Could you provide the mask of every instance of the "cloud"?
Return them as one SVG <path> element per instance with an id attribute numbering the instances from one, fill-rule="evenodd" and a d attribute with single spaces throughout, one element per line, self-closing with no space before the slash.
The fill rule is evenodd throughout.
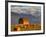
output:
<path id="1" fill-rule="evenodd" d="M 20 13 L 31 14 L 36 17 L 39 17 L 41 14 L 41 7 L 39 6 L 35 6 L 23 7 L 18 7 L 20 6 L 17 7 L 13 6 L 15 7 L 11 7 L 11 11 L 15 13 L 19 13 L 20 15 Z"/>

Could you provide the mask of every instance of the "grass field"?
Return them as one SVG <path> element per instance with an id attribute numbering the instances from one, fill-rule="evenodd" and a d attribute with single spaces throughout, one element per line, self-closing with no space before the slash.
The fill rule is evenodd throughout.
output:
<path id="1" fill-rule="evenodd" d="M 39 24 L 30 24 L 32 25 L 28 24 L 30 25 L 27 24 L 23 25 L 25 24 L 20 24 L 18 25 L 11 25 L 11 31 L 26 31 L 37 30 L 41 30 L 41 25 Z"/>

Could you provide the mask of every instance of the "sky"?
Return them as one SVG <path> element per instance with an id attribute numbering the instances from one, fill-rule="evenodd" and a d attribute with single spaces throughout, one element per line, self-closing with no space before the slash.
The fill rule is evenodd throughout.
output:
<path id="1" fill-rule="evenodd" d="M 17 6 L 19 7 L 15 6 L 10 6 L 12 7 L 11 10 L 12 12 L 19 13 L 31 14 L 36 17 L 39 17 L 41 14 L 41 7 L 39 6 Z"/>
<path id="2" fill-rule="evenodd" d="M 12 5 L 11 8 L 11 23 L 14 24 L 18 24 L 19 18 L 29 17 L 27 18 L 29 18 L 29 22 L 32 23 L 40 23 L 41 21 L 41 7 L 39 6 L 17 6 L 13 5 L 15 6 Z"/>

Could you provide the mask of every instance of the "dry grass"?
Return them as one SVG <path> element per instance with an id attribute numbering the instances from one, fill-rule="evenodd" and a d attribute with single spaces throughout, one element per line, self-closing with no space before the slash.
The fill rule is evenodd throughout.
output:
<path id="1" fill-rule="evenodd" d="M 18 25 L 11 25 L 11 31 L 26 31 L 37 30 L 41 30 L 41 25 L 39 24 L 35 24 L 27 25 L 29 24 L 23 25 L 24 24 L 20 24 Z"/>

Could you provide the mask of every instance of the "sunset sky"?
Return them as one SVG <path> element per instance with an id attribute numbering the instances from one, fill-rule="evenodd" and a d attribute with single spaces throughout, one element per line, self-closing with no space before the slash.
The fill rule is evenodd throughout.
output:
<path id="1" fill-rule="evenodd" d="M 20 18 L 28 17 L 30 22 L 35 23 L 40 23 L 41 21 L 41 7 L 39 6 L 14 6 L 16 5 L 13 6 L 12 4 L 11 9 L 11 13 L 12 11 L 11 16 L 11 20 L 12 24 L 16 24 L 14 23 L 18 24 L 19 17 Z"/>

